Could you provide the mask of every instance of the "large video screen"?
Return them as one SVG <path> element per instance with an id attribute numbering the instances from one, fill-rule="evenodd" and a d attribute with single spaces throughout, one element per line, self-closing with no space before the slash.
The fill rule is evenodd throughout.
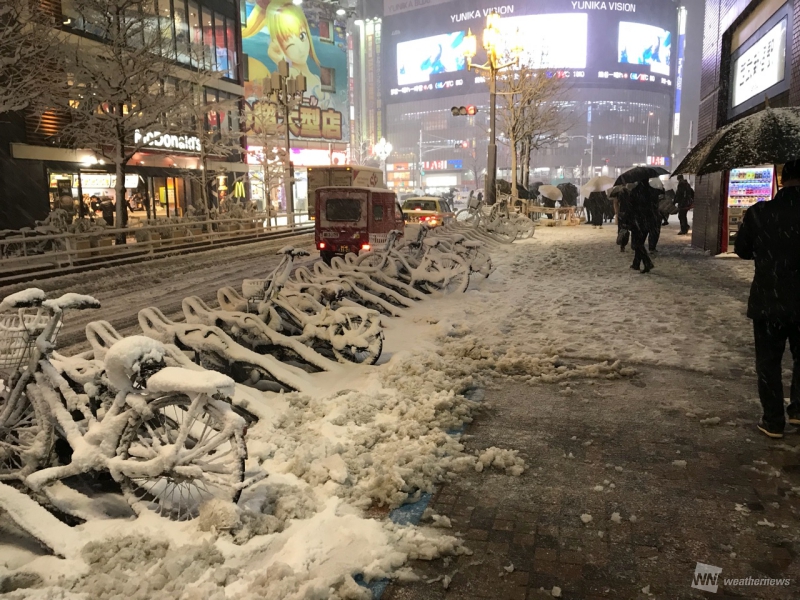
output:
<path id="1" fill-rule="evenodd" d="M 619 35 L 618 40 L 619 62 L 624 64 L 645 65 L 650 66 L 650 72 L 662 75 L 670 75 L 671 33 L 661 27 L 639 23 L 623 21 L 619 25 Z"/>
<path id="2" fill-rule="evenodd" d="M 672 56 L 673 34 L 677 29 L 677 3 L 673 0 L 638 0 L 634 2 L 606 3 L 542 0 L 497 6 L 489 0 L 446 0 L 428 3 L 422 8 L 407 8 L 387 13 L 382 26 L 384 99 L 390 103 L 471 93 L 486 89 L 485 74 L 467 70 L 464 54 L 464 38 L 469 30 L 477 36 L 477 53 L 472 62 L 479 66 L 488 59 L 481 40 L 487 17 L 494 8 L 500 13 L 501 45 L 499 52 L 504 57 L 517 44 L 523 49 L 520 61 L 532 67 L 546 70 L 548 76 L 569 79 L 575 84 L 600 84 L 655 91 L 672 92 L 675 77 Z"/>
<path id="3" fill-rule="evenodd" d="M 587 13 L 557 13 L 514 17 L 508 18 L 501 21 L 503 52 L 510 52 L 518 36 L 524 50 L 520 61 L 536 68 L 554 68 L 585 69 L 587 61 L 588 17 Z M 536 32 L 532 36 L 530 32 Z"/>
<path id="4" fill-rule="evenodd" d="M 399 43 L 397 49 L 397 79 L 398 85 L 409 85 L 429 81 L 432 75 L 443 73 L 451 73 L 466 70 L 466 60 L 463 50 L 463 42 L 465 38 L 465 32 L 456 32 Z"/>

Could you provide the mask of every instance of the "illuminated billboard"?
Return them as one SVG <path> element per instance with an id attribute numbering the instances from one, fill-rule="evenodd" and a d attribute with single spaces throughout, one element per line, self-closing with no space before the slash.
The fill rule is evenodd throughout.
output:
<path id="1" fill-rule="evenodd" d="M 387 11 L 383 24 L 384 100 L 388 103 L 473 93 L 486 89 L 485 74 L 467 70 L 463 54 L 463 39 L 469 30 L 477 36 L 477 55 L 472 60 L 477 66 L 487 61 L 482 38 L 487 16 L 495 9 L 500 15 L 499 26 L 502 33 L 500 54 L 504 56 L 519 41 L 523 50 L 521 60 L 527 65 L 547 71 L 547 76 L 569 79 L 573 85 L 583 83 L 673 93 L 675 84 L 672 33 L 677 31 L 677 3 L 673 0 L 639 0 L 635 2 L 611 2 L 544 0 L 497 5 L 489 0 L 462 0 L 443 2 L 414 2 L 414 7 Z"/>
<path id="2" fill-rule="evenodd" d="M 245 98 L 250 108 L 268 117 L 258 122 L 283 123 L 282 111 L 270 101 L 264 90 L 265 84 L 282 59 L 290 64 L 290 76 L 304 75 L 308 84 L 302 103 L 291 112 L 289 128 L 292 138 L 330 142 L 345 142 L 349 140 L 349 103 L 347 81 L 347 57 L 345 23 L 337 19 L 328 6 L 297 6 L 290 0 L 246 0 L 245 5 L 247 17 L 242 28 L 242 47 L 247 59 L 248 79 L 245 84 Z"/>
<path id="3" fill-rule="evenodd" d="M 500 24 L 504 42 L 503 53 L 510 52 L 516 39 L 520 40 L 524 49 L 520 59 L 523 64 L 528 64 L 534 68 L 551 69 L 585 69 L 587 65 L 588 17 L 587 13 L 556 13 L 513 17 L 502 20 Z M 536 35 L 526 35 L 527 32 L 536 32 Z"/>
<path id="4" fill-rule="evenodd" d="M 639 23 L 623 21 L 619 25 L 618 48 L 619 62 L 624 64 L 645 65 L 650 66 L 650 72 L 662 75 L 670 75 L 671 33 L 661 27 Z"/>
<path id="5" fill-rule="evenodd" d="M 785 77 L 786 45 L 788 17 L 784 17 L 780 22 L 759 39 L 747 50 L 734 60 L 733 67 L 732 106 L 737 107 L 746 101 L 764 92 L 775 85 L 783 81 Z"/>
<path id="6" fill-rule="evenodd" d="M 465 36 L 465 31 L 440 35 L 399 43 L 397 50 L 397 80 L 399 85 L 407 85 L 429 81 L 432 75 L 462 71 L 466 69 L 466 61 L 463 50 L 463 43 Z"/>

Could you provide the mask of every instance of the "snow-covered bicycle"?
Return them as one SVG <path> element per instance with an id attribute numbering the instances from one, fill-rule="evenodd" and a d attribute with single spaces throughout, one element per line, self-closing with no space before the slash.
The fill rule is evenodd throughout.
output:
<path id="1" fill-rule="evenodd" d="M 470 268 L 458 254 L 443 252 L 434 254 L 428 251 L 432 246 L 420 245 L 421 253 L 406 253 L 398 251 L 397 242 L 400 232 L 393 229 L 388 235 L 384 249 L 371 251 L 361 255 L 356 259 L 355 264 L 360 272 L 382 276 L 386 278 L 395 279 L 413 288 L 428 293 L 438 292 L 449 293 L 466 291 L 469 284 Z"/>
<path id="2" fill-rule="evenodd" d="M 268 278 L 261 280 L 244 280 L 241 295 L 232 288 L 221 288 L 218 293 L 218 300 L 223 310 L 243 310 L 258 315 L 269 327 L 290 336 L 296 336 L 298 340 L 323 354 L 333 355 L 339 362 L 352 362 L 371 365 L 377 362 L 382 352 L 383 336 L 379 312 L 359 307 L 344 307 L 332 308 L 331 303 L 338 299 L 336 290 L 332 290 L 324 305 L 309 294 L 287 288 L 296 258 L 309 255 L 307 251 L 286 247 L 277 252 L 283 255 L 281 262 Z"/>
<path id="3" fill-rule="evenodd" d="M 30 491 L 52 499 L 62 479 L 94 471 L 107 471 L 119 483 L 127 501 L 137 513 L 151 510 L 178 521 L 195 517 L 203 503 L 213 497 L 236 501 L 244 485 L 244 420 L 233 412 L 226 398 L 233 393 L 233 380 L 217 373 L 190 371 L 165 365 L 166 350 L 158 341 L 138 336 L 125 338 L 112 345 L 92 379 L 102 377 L 109 386 L 98 402 L 90 402 L 91 386 L 75 390 L 68 378 L 51 359 L 64 311 L 100 307 L 93 297 L 70 293 L 49 301 L 41 290 L 33 289 L 6 297 L 0 305 L 3 325 L 0 347 L 6 368 L 14 366 L 7 386 L 0 395 L 0 480 L 19 479 Z M 53 465 L 52 457 L 56 436 L 66 441 L 71 451 L 68 463 Z"/>

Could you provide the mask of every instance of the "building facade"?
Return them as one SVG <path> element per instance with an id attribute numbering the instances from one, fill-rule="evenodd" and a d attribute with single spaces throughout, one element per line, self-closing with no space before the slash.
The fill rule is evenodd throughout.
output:
<path id="1" fill-rule="evenodd" d="M 0 135 L 0 230 L 32 226 L 36 220 L 43 220 L 53 208 L 63 206 L 63 198 L 70 194 L 76 202 L 82 198 L 107 196 L 116 202 L 114 167 L 91 152 L 65 147 L 58 137 L 70 116 L 56 113 L 36 114 L 25 112 L 3 115 Z M 155 24 L 152 30 L 160 35 L 159 48 L 163 56 L 175 64 L 175 78 L 196 68 L 212 69 L 222 73 L 222 77 L 202 89 L 204 102 L 224 102 L 236 104 L 243 97 L 239 6 L 234 0 L 153 0 L 142 4 L 142 10 L 149 10 Z M 199 140 L 190 134 L 162 136 L 142 131 L 147 138 L 126 168 L 125 195 L 138 193 L 155 208 L 158 214 L 182 216 L 193 206 L 199 209 L 201 202 Z M 43 4 L 66 33 L 102 42 L 94 25 L 83 21 L 70 0 L 43 0 Z M 209 114 L 207 126 L 211 131 L 240 130 L 239 110 L 227 110 Z M 246 167 L 240 158 L 217 157 L 231 174 L 246 172 Z M 210 192 L 213 198 L 228 188 L 228 175 L 222 180 L 213 179 Z M 164 81 L 165 86 L 174 85 L 175 81 L 168 77 Z M 200 53 L 189 52 L 194 47 L 204 48 Z"/>
<path id="2" fill-rule="evenodd" d="M 793 0 L 707 0 L 702 63 L 700 116 L 698 127 L 698 141 L 735 120 L 763 109 L 768 101 L 771 107 L 800 106 L 800 2 Z M 754 202 L 771 196 L 776 188 L 776 165 L 764 165 L 756 169 L 712 174 L 697 179 L 692 239 L 693 245 L 715 254 L 731 250 L 733 239 L 745 209 Z"/>
<path id="3" fill-rule="evenodd" d="M 568 128 L 561 142 L 532 153 L 530 180 L 550 182 L 585 180 L 593 175 L 616 175 L 638 163 L 670 167 L 679 51 L 678 3 L 668 0 L 644 0 L 634 3 L 565 2 L 558 0 L 520 0 L 500 6 L 483 0 L 427 2 L 422 9 L 408 3 L 385 0 L 383 24 L 383 68 L 385 112 L 385 136 L 395 147 L 389 162 L 389 185 L 401 191 L 421 188 L 434 194 L 451 188 L 480 188 L 486 165 L 489 102 L 488 87 L 482 75 L 467 70 L 463 52 L 464 35 L 470 30 L 478 35 L 478 46 L 488 13 L 497 9 L 509 40 L 519 31 L 524 41 L 523 61 L 564 82 L 564 93 L 556 102 Z M 501 175 L 510 178 L 510 150 L 503 146 L 503 132 L 498 128 L 498 166 Z M 452 117 L 452 106 L 476 105 L 479 113 L 470 117 Z M 479 50 L 475 63 L 484 62 Z"/>

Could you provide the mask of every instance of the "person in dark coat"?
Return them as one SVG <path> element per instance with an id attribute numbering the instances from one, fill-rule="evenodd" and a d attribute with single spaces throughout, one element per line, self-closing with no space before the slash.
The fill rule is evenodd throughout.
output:
<path id="1" fill-rule="evenodd" d="M 688 212 L 692 209 L 694 200 L 694 191 L 689 183 L 684 179 L 683 175 L 677 175 L 678 184 L 675 196 L 675 204 L 677 205 L 680 225 L 680 231 L 677 235 L 687 235 L 689 231 L 688 216 Z"/>
<path id="2" fill-rule="evenodd" d="M 604 192 L 595 191 L 595 192 L 590 193 L 587 203 L 591 205 L 591 213 L 592 219 L 591 224 L 596 227 L 602 227 L 604 218 L 605 208 L 604 209 L 605 203 L 608 198 L 607 194 Z"/>
<path id="3" fill-rule="evenodd" d="M 590 196 L 584 199 L 583 205 L 586 218 L 585 224 L 591 226 L 593 217 L 593 212 L 596 208 L 590 194 Z"/>
<path id="4" fill-rule="evenodd" d="M 111 198 L 107 196 L 103 196 L 100 200 L 100 204 L 99 206 L 103 219 L 109 227 L 113 227 L 114 223 L 115 205 Z"/>
<path id="5" fill-rule="evenodd" d="M 639 182 L 625 198 L 625 206 L 621 202 L 620 212 L 624 219 L 623 224 L 631 233 L 631 246 L 634 251 L 634 257 L 631 269 L 639 270 L 640 266 L 644 266 L 642 273 L 647 273 L 651 271 L 654 265 L 646 249 L 647 238 L 652 229 L 652 223 L 654 214 L 653 205 L 656 192 L 647 182 Z"/>
<path id="6" fill-rule="evenodd" d="M 782 187 L 771 201 L 757 203 L 746 211 L 735 241 L 735 252 L 741 258 L 755 261 L 755 272 L 750 291 L 747 315 L 753 321 L 758 389 L 763 412 L 757 428 L 771 438 L 782 438 L 787 418 L 790 424 L 800 426 L 800 160 L 786 163 L 782 171 Z M 781 366 L 787 338 L 793 358 L 793 373 L 790 395 L 790 403 L 785 410 Z"/>
<path id="7" fill-rule="evenodd" d="M 649 251 L 652 253 L 658 253 L 657 246 L 660 237 L 662 222 L 661 212 L 659 206 L 661 201 L 664 196 L 664 192 L 662 188 L 652 186 L 647 182 L 643 184 L 646 188 L 647 196 L 650 205 L 651 211 L 648 224 L 648 239 Z"/>
<path id="8" fill-rule="evenodd" d="M 630 240 L 630 232 L 627 227 L 628 219 L 628 214 L 630 210 L 630 192 L 626 186 L 620 186 L 609 191 L 610 196 L 614 210 L 618 228 L 617 235 L 617 242 L 620 247 L 620 251 L 624 252 L 627 245 Z"/>

